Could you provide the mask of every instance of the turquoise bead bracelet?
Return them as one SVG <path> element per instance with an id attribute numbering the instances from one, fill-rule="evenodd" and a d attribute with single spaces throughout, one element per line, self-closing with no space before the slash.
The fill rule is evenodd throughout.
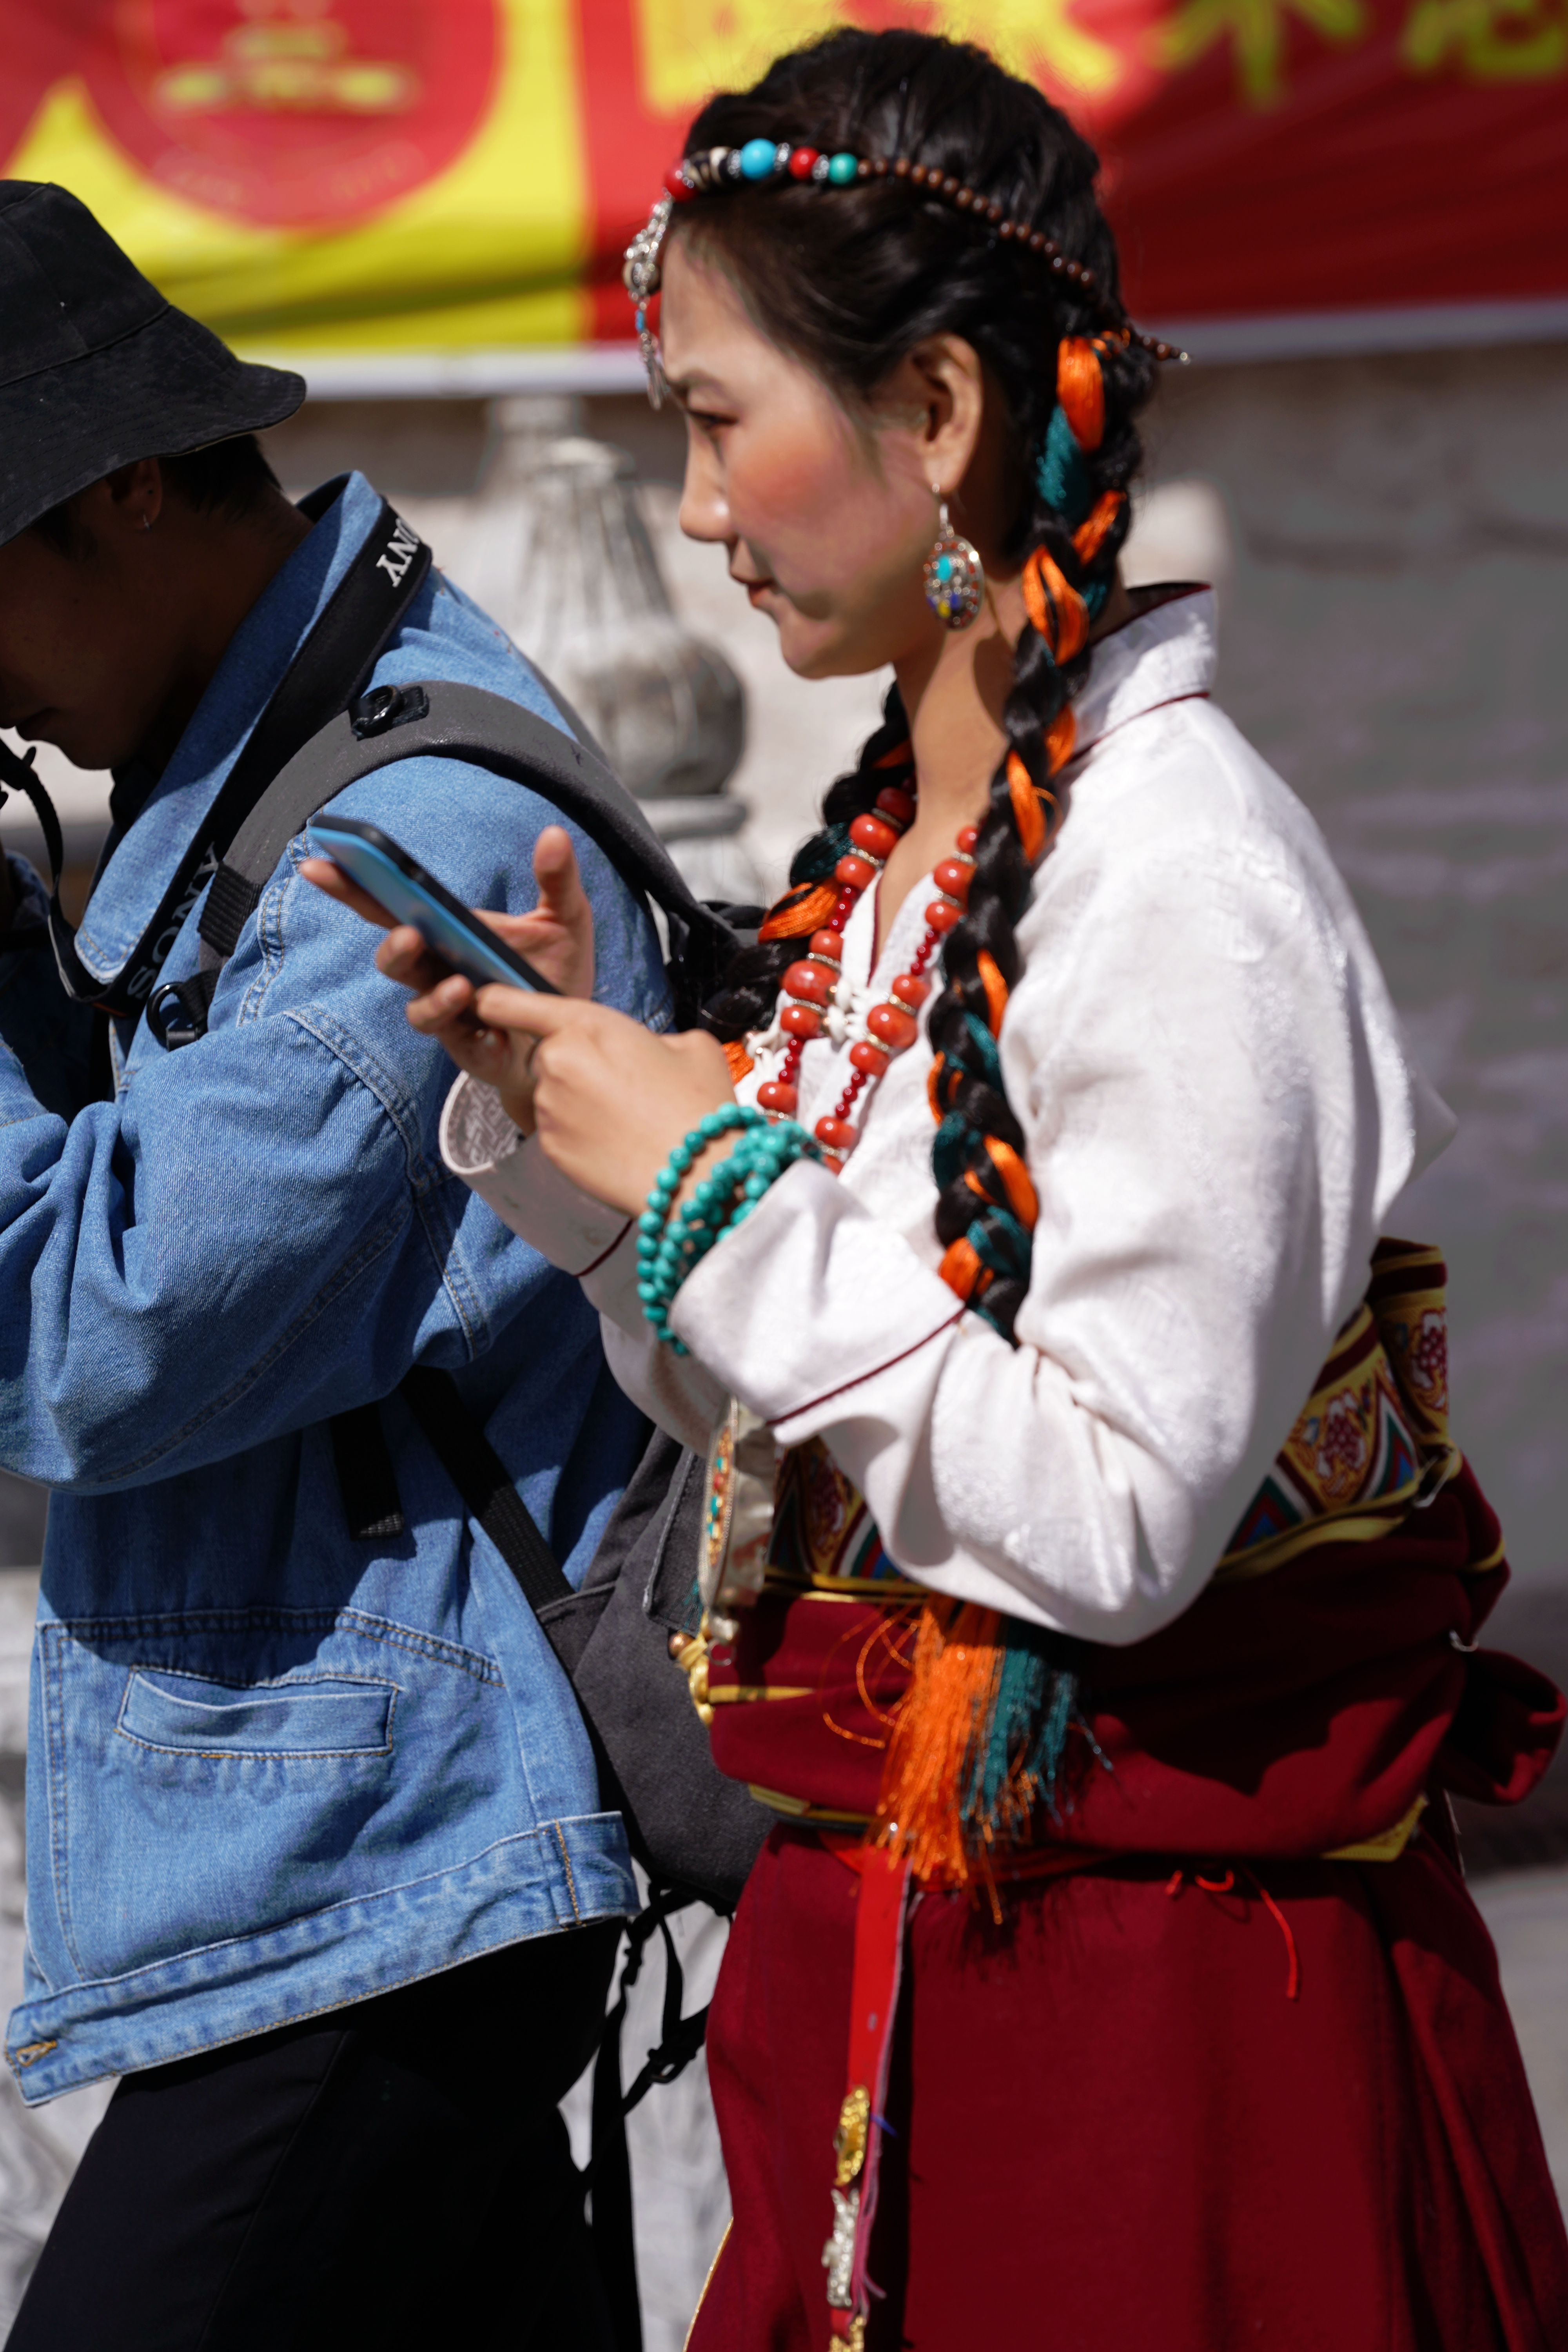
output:
<path id="1" fill-rule="evenodd" d="M 765 1123 L 765 1114 L 754 1108 L 731 1103 L 708 1113 L 674 1150 L 650 1190 L 647 1207 L 638 1221 L 637 1261 L 639 1298 L 658 1337 L 668 1339 L 668 1307 L 687 1268 L 680 1261 L 679 1224 L 673 1233 L 666 1231 L 677 1192 L 699 1154 L 726 1132 Z"/>
<path id="2" fill-rule="evenodd" d="M 721 1235 L 744 1220 L 787 1166 L 803 1158 L 822 1159 L 821 1147 L 795 1121 L 771 1121 L 765 1113 L 751 1107 L 729 1105 L 710 1114 L 681 1141 L 650 1191 L 647 1206 L 637 1223 L 638 1296 L 655 1334 L 680 1355 L 688 1351 L 668 1328 L 668 1311 L 682 1282 Z M 734 1149 L 701 1180 L 677 1216 L 671 1214 L 677 1192 L 699 1154 L 721 1136 L 738 1128 L 742 1130 Z"/>

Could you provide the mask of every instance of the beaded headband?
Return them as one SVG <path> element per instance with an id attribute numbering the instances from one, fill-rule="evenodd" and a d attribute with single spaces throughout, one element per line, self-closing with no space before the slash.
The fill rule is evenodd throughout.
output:
<path id="1" fill-rule="evenodd" d="M 846 152 L 828 155 L 808 145 L 756 138 L 737 148 L 716 148 L 674 163 L 664 174 L 664 193 L 626 253 L 623 279 L 634 305 L 636 331 L 647 375 L 650 404 L 658 409 L 668 389 L 658 340 L 647 323 L 647 307 L 660 285 L 662 248 L 675 205 L 736 187 L 794 184 L 841 188 L 869 180 L 896 179 L 926 195 L 944 201 L 992 231 L 1000 242 L 1011 242 L 1033 254 L 1097 310 L 1115 334 L 1141 346 L 1158 361 L 1186 361 L 1187 353 L 1131 328 L 1114 302 L 1100 289 L 1093 269 L 1062 254 L 1053 238 L 1006 214 L 1001 204 L 984 198 L 955 176 L 901 156 L 865 159 Z"/>

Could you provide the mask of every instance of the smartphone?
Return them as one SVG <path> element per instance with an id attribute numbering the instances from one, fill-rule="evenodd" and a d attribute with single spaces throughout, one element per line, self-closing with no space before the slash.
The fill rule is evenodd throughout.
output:
<path id="1" fill-rule="evenodd" d="M 543 993 L 560 993 L 547 979 L 508 946 L 393 838 L 371 823 L 323 813 L 311 819 L 309 829 L 314 844 L 400 923 L 416 928 L 431 952 L 478 987 L 490 982 L 523 987 Z"/>

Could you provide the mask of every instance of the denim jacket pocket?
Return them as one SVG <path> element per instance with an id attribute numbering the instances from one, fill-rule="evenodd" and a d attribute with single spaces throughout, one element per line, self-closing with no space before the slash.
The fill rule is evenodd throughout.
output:
<path id="1" fill-rule="evenodd" d="M 382 1640 L 352 1615 L 270 1611 L 175 1614 L 146 1620 L 46 1621 L 38 1627 L 28 1811 L 32 1948 L 50 1987 L 109 1979 L 250 1937 L 299 1935 L 312 1915 L 418 1878 L 455 1859 L 448 1823 L 454 1811 L 497 1811 L 515 1784 L 516 1730 L 501 1678 L 486 1659 L 412 1633 Z"/>
<path id="2" fill-rule="evenodd" d="M 396 1686 L 388 1682 L 357 1678 L 317 1676 L 266 1686 L 238 1689 L 163 1670 L 137 1668 L 131 1672 L 116 1725 L 121 1736 L 153 1750 L 217 1759 L 226 1757 L 308 1759 L 390 1753 Z"/>

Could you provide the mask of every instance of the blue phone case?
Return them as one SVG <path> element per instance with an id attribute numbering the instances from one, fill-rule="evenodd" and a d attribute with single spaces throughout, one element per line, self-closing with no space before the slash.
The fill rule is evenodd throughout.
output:
<path id="1" fill-rule="evenodd" d="M 477 986 L 493 982 L 556 994 L 552 985 L 478 920 L 397 843 L 376 827 L 358 820 L 321 815 L 311 820 L 309 831 L 321 849 L 397 920 L 416 929 L 435 954 Z"/>

